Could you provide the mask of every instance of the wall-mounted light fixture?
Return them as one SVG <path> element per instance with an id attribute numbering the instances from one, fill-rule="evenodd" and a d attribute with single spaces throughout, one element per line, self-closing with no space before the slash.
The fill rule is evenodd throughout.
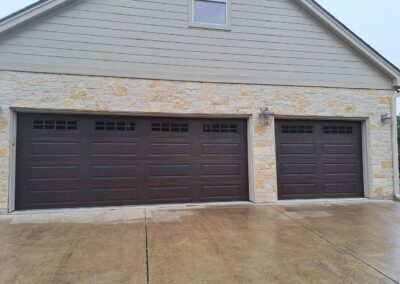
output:
<path id="1" fill-rule="evenodd" d="M 386 113 L 381 115 L 381 119 L 382 123 L 386 123 L 384 122 L 389 121 L 393 118 L 391 117 Z"/>
<path id="2" fill-rule="evenodd" d="M 261 124 L 269 126 L 272 122 L 273 121 L 274 113 L 270 111 L 268 107 L 264 107 L 260 109 L 260 115 L 259 113 L 260 119 Z"/>

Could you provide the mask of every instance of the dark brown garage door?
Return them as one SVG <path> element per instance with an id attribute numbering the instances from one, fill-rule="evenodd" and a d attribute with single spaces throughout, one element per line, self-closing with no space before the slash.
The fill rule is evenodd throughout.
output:
<path id="1" fill-rule="evenodd" d="M 186 119 L 92 116 L 45 115 L 39 114 L 19 114 L 18 119 L 16 200 L 16 209 L 57 208 L 125 205 L 163 203 L 223 201 L 233 201 L 248 200 L 247 140 L 246 120 L 224 119 Z"/>
<path id="2" fill-rule="evenodd" d="M 278 185 L 279 199 L 304 199 L 327 198 L 362 197 L 363 191 L 362 149 L 361 138 L 361 126 L 359 122 L 330 121 L 299 121 L 277 120 L 276 125 L 277 157 Z"/>

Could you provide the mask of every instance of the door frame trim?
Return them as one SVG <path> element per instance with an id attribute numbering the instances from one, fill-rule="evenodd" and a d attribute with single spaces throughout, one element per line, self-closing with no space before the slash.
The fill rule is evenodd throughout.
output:
<path id="1" fill-rule="evenodd" d="M 9 170 L 8 194 L 8 213 L 15 211 L 16 205 L 16 157 L 17 135 L 17 114 L 14 110 L 10 109 L 9 126 Z"/>
<path id="2" fill-rule="evenodd" d="M 7 191 L 8 195 L 8 204 L 7 212 L 12 214 L 16 209 L 16 179 L 17 171 L 16 166 L 17 136 L 18 123 L 17 118 L 19 113 L 55 114 L 76 115 L 84 115 L 125 116 L 158 117 L 185 118 L 203 118 L 216 119 L 223 118 L 242 119 L 247 121 L 247 154 L 248 182 L 248 194 L 249 202 L 254 202 L 255 194 L 253 176 L 254 178 L 253 159 L 253 147 L 252 136 L 253 114 L 208 114 L 194 113 L 190 114 L 184 113 L 154 113 L 132 112 L 119 112 L 101 111 L 79 110 L 63 110 L 40 108 L 28 108 L 14 107 L 10 106 L 9 125 L 9 164 L 8 187 Z"/>
<path id="3" fill-rule="evenodd" d="M 364 198 L 370 198 L 371 196 L 373 186 L 372 183 L 372 173 L 369 161 L 371 160 L 370 146 L 368 124 L 369 126 L 369 117 L 346 117 L 308 116 L 302 116 L 280 115 L 276 115 L 273 120 L 303 120 L 326 121 L 346 121 L 361 122 L 361 135 L 362 153 L 363 175 Z M 276 144 L 276 136 L 275 138 L 275 146 Z"/>
<path id="4" fill-rule="evenodd" d="M 364 192 L 364 197 L 366 198 L 370 198 L 371 196 L 373 186 L 372 181 L 372 173 L 370 165 L 370 157 L 369 148 L 370 150 L 369 131 L 368 127 L 369 123 L 369 118 L 366 119 L 362 121 L 361 120 L 362 150 L 363 170 Z"/>

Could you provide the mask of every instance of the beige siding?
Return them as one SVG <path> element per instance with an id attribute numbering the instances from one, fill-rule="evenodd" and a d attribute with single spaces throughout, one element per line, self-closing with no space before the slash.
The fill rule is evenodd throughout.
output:
<path id="1" fill-rule="evenodd" d="M 339 40 L 290 0 L 250 0 L 245 3 L 241 0 L 232 0 L 232 31 L 188 28 L 188 0 L 178 0 L 85 0 L 38 21 L 4 39 L 0 45 L 0 70 L 28 71 L 163 79 L 220 82 L 247 83 L 386 89 L 391 89 L 391 81 Z"/>

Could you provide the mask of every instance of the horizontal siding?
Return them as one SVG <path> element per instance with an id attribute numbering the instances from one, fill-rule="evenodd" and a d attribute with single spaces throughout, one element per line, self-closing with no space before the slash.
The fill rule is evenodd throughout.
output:
<path id="1" fill-rule="evenodd" d="M 140 63 L 156 65 L 195 67 L 200 67 L 214 69 L 225 69 L 247 71 L 271 71 L 283 73 L 292 72 L 298 72 L 314 74 L 320 74 L 312 69 L 307 69 L 311 66 L 310 64 L 304 65 L 274 64 L 259 62 L 236 61 L 185 58 L 178 54 L 173 54 L 168 57 L 164 55 L 152 54 L 134 54 L 136 55 L 111 52 L 87 52 L 79 50 L 46 48 L 40 47 L 30 47 L 28 52 L 25 46 L 20 46 L 4 45 L 0 47 L 0 52 L 7 54 L 39 56 L 43 57 L 74 58 L 84 60 L 88 59 L 102 61 L 108 61 L 132 63 Z M 313 67 L 318 68 L 318 71 L 331 75 L 343 75 L 350 76 L 356 72 L 361 76 L 370 78 L 371 79 L 375 78 L 375 74 L 369 69 L 361 69 L 342 67 L 332 67 L 318 66 L 314 65 Z M 174 60 L 173 64 L 170 60 Z"/>
<path id="2" fill-rule="evenodd" d="M 259 52 L 255 51 L 251 54 L 240 53 L 241 50 L 227 49 L 223 47 L 217 50 L 211 50 L 207 47 L 202 50 L 195 45 L 190 49 L 179 49 L 170 44 L 161 44 L 157 46 L 157 42 L 143 42 L 142 44 L 126 45 L 113 45 L 105 43 L 99 44 L 78 41 L 79 47 L 77 49 L 77 42 L 58 40 L 52 40 L 29 38 L 29 44 L 26 43 L 27 38 L 21 38 L 17 37 L 0 47 L 0 51 L 13 53 L 19 50 L 19 54 L 27 51 L 23 47 L 31 47 L 30 52 L 36 48 L 40 48 L 54 50 L 63 50 L 80 51 L 98 53 L 121 54 L 132 55 L 132 47 L 136 50 L 136 55 L 163 57 L 189 59 L 211 60 L 224 62 L 225 61 L 247 63 L 259 63 L 275 65 L 279 65 L 298 66 L 297 65 L 330 67 L 332 62 L 335 62 L 337 68 L 346 68 L 350 70 L 355 69 L 370 75 L 376 74 L 360 62 L 351 60 L 352 58 L 348 60 L 339 61 L 334 58 L 338 55 L 322 56 L 319 54 L 310 54 L 309 56 L 291 51 L 286 52 L 283 57 L 281 51 L 275 52 L 270 51 L 266 52 Z M 264 57 L 260 57 L 260 53 L 264 53 Z M 156 56 L 153 49 L 157 50 Z M 299 58 L 299 54 L 304 57 Z M 112 47 L 112 52 L 109 51 Z M 327 58 L 320 58 L 325 56 Z"/>
<path id="3" fill-rule="evenodd" d="M 290 0 L 250 0 L 245 3 L 238 0 L 232 1 L 232 31 L 188 28 L 187 0 L 115 0 L 111 2 L 107 0 L 84 0 L 67 9 L 48 16 L 3 40 L 0 45 L 0 70 L 49 72 L 162 79 L 242 83 L 250 83 L 387 89 L 391 87 L 391 82 L 378 71 L 309 16 Z"/>

